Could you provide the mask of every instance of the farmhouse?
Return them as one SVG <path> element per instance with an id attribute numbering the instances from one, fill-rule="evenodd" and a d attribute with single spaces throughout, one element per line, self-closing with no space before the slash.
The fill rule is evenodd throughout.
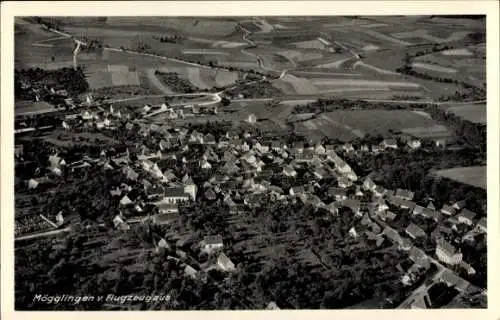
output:
<path id="1" fill-rule="evenodd" d="M 413 223 L 412 223 L 405 229 L 405 233 L 409 235 L 411 238 L 415 239 L 425 237 L 426 235 L 425 231 L 422 229 L 417 225 Z"/>
<path id="2" fill-rule="evenodd" d="M 421 141 L 419 140 L 411 140 L 407 142 L 408 147 L 411 149 L 419 149 L 421 146 Z"/>
<path id="3" fill-rule="evenodd" d="M 477 223 L 477 225 L 476 225 L 479 230 L 485 233 L 487 232 L 487 222 L 486 217 L 485 219 L 484 217 L 480 219 Z"/>
<path id="4" fill-rule="evenodd" d="M 457 253 L 456 248 L 454 247 L 449 243 L 442 239 L 438 239 L 436 249 L 436 254 L 440 261 L 452 265 L 458 264 L 462 259 L 462 255 L 461 253 Z"/>
<path id="5" fill-rule="evenodd" d="M 402 199 L 407 200 L 412 200 L 414 196 L 414 194 L 412 191 L 400 189 L 397 189 L 396 192 L 395 196 Z"/>
<path id="6" fill-rule="evenodd" d="M 184 188 L 182 187 L 170 187 L 165 189 L 165 195 L 162 201 L 170 204 L 174 204 L 180 202 L 189 201 L 191 198 L 190 194 L 186 193 Z"/>
<path id="7" fill-rule="evenodd" d="M 363 188 L 366 190 L 368 190 L 373 191 L 377 186 L 373 181 L 373 180 L 368 177 L 364 180 L 363 184 Z"/>
<path id="8" fill-rule="evenodd" d="M 444 205 L 441 209 L 440 211 L 444 214 L 450 216 L 451 216 L 456 214 L 456 209 L 451 206 L 447 205 Z"/>
<path id="9" fill-rule="evenodd" d="M 235 266 L 233 262 L 223 253 L 220 253 L 219 257 L 218 255 L 217 264 L 218 268 L 224 271 L 230 272 L 235 270 Z"/>
<path id="10" fill-rule="evenodd" d="M 202 249 L 203 251 L 207 253 L 211 253 L 216 250 L 223 248 L 223 241 L 222 236 L 218 235 L 213 235 L 215 236 L 206 236 L 201 243 Z"/>
<path id="11" fill-rule="evenodd" d="M 392 139 L 386 139 L 382 141 L 381 146 L 382 148 L 387 149 L 387 148 L 396 149 L 398 148 L 396 140 Z"/>
<path id="12" fill-rule="evenodd" d="M 293 177 L 297 176 L 297 173 L 292 166 L 288 165 L 283 168 L 283 173 L 284 175 L 289 177 Z"/>
<path id="13" fill-rule="evenodd" d="M 463 209 L 456 217 L 457 217 L 459 222 L 470 226 L 471 225 L 473 224 L 473 219 L 474 219 L 476 215 L 477 214 L 467 209 Z"/>
<path id="14" fill-rule="evenodd" d="M 453 208 L 455 208 L 457 210 L 461 210 L 465 208 L 466 202 L 465 200 L 462 200 L 458 201 L 453 204 Z"/>

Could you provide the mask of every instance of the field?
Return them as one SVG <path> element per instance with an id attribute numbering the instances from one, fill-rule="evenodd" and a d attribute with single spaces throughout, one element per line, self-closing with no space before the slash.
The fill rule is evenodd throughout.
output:
<path id="1" fill-rule="evenodd" d="M 428 138 L 445 135 L 449 137 L 451 135 L 445 127 L 438 127 L 436 122 L 428 117 L 416 112 L 404 110 L 340 110 L 332 112 L 324 113 L 314 119 L 295 123 L 297 130 L 304 133 L 312 139 L 324 136 L 335 139 L 346 141 L 352 140 L 358 137 L 363 137 L 367 134 L 374 135 L 387 135 L 390 131 L 402 131 L 410 133 L 430 132 Z"/>
<path id="2" fill-rule="evenodd" d="M 456 84 L 439 82 L 398 74 L 395 70 L 402 65 L 405 55 L 420 50 L 419 45 L 437 43 L 462 44 L 449 50 L 419 57 L 413 61 L 415 70 L 438 77 L 445 76 L 478 84 L 485 81 L 484 45 L 465 42 L 467 34 L 485 29 L 482 21 L 453 20 L 453 25 L 432 17 L 417 16 L 413 17 L 360 17 L 356 18 L 334 17 L 294 18 L 292 24 L 286 17 L 198 18 L 133 17 L 81 18 L 63 18 L 65 31 L 79 38 L 95 39 L 112 48 L 101 53 L 87 52 L 83 47 L 78 56 L 78 62 L 86 66 L 91 88 L 132 85 L 142 87 L 152 86 L 162 93 L 176 92 L 153 77 L 155 71 L 172 72 L 201 90 L 231 85 L 242 79 L 242 74 L 215 70 L 190 64 L 189 61 L 251 70 L 279 72 L 289 71 L 283 78 L 273 81 L 273 85 L 288 95 L 329 95 L 378 99 L 388 99 L 396 95 L 435 98 L 461 89 Z M 58 38 L 30 24 L 17 24 L 24 47 L 36 48 L 34 55 L 21 55 L 17 62 L 26 65 L 42 64 L 46 68 L 71 66 L 73 45 L 70 40 Z M 115 50 L 121 47 L 135 49 L 143 45 L 156 53 L 186 60 L 186 64 Z M 159 42 L 158 37 L 176 37 L 174 43 Z M 245 38 L 245 32 L 237 26 L 238 22 L 252 34 Z M 254 44 L 250 49 L 248 39 Z M 30 34 L 31 39 L 22 33 Z M 54 53 L 59 55 L 52 59 Z"/>
<path id="3" fill-rule="evenodd" d="M 463 183 L 471 185 L 479 188 L 486 189 L 487 182 L 486 177 L 486 173 L 487 171 L 485 166 L 477 166 L 473 167 L 465 167 L 448 169 L 442 170 L 435 172 L 436 175 L 443 177 Z"/>
<path id="4" fill-rule="evenodd" d="M 460 105 L 454 106 L 447 108 L 447 112 L 450 112 L 457 116 L 469 121 L 476 123 L 486 124 L 487 120 L 487 113 L 486 104 L 471 104 L 469 105 Z"/>
<path id="5" fill-rule="evenodd" d="M 54 69 L 73 66 L 73 57 L 74 43 L 69 39 L 63 38 L 53 33 L 44 30 L 38 25 L 33 25 L 22 21 L 21 24 L 16 23 L 17 32 L 14 43 L 15 53 L 15 68 L 34 68 L 38 67 L 46 69 Z"/>
<path id="6" fill-rule="evenodd" d="M 15 114 L 16 116 L 20 116 L 29 115 L 37 113 L 38 114 L 43 113 L 52 112 L 56 111 L 56 108 L 52 105 L 46 102 L 21 101 L 16 101 L 14 111 L 15 109 Z"/>

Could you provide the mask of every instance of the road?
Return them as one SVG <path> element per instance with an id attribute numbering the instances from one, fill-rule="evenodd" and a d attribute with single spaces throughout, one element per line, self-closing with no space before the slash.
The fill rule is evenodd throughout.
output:
<path id="1" fill-rule="evenodd" d="M 18 237 L 13 240 L 17 241 L 27 240 L 34 239 L 44 237 L 53 236 L 62 233 L 71 231 L 71 227 L 67 227 L 63 229 L 52 230 L 50 231 L 33 234 L 22 236 Z"/>

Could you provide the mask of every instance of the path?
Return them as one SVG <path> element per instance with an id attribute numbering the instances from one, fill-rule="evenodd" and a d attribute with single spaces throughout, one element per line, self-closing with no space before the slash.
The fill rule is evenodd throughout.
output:
<path id="1" fill-rule="evenodd" d="M 33 234 L 22 236 L 18 237 L 14 239 L 16 241 L 27 240 L 50 236 L 56 235 L 62 233 L 71 231 L 71 227 L 67 227 L 63 229 L 52 230 L 50 231 Z"/>

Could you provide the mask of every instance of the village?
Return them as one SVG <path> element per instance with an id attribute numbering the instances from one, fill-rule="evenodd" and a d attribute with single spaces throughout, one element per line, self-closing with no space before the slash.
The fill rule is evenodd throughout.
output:
<path id="1" fill-rule="evenodd" d="M 90 173 L 107 172 L 120 177 L 108 192 L 117 213 L 107 219 L 99 219 L 93 224 L 126 232 L 138 225 L 159 227 L 163 234 L 152 238 L 154 250 L 168 250 L 168 260 L 176 261 L 186 276 L 198 281 L 206 281 L 209 271 L 215 269 L 227 274 L 242 272 L 240 263 L 231 246 L 239 246 L 247 250 L 253 240 L 228 241 L 222 232 L 199 234 L 199 242 L 186 251 L 182 240 L 191 233 L 186 224 L 186 212 L 193 208 L 218 207 L 227 214 L 227 219 L 237 221 L 247 214 L 255 215 L 269 206 L 294 209 L 298 206 L 310 207 L 320 219 L 331 219 L 349 213 L 346 238 L 354 242 L 368 243 L 374 248 L 392 247 L 409 258 L 409 263 L 397 264 L 401 285 L 410 293 L 394 307 L 405 308 L 437 308 L 452 301 L 439 302 L 442 297 L 429 299 L 434 286 L 442 285 L 455 292 L 451 297 L 485 296 L 486 290 L 473 283 L 477 270 L 473 263 L 464 259 L 461 248 L 466 244 L 472 244 L 487 236 L 486 218 L 468 210 L 466 201 L 452 202 L 436 208 L 431 199 L 423 203 L 414 201 L 414 191 L 401 188 L 390 190 L 366 176 L 359 176 L 343 158 L 353 153 L 359 156 L 388 153 L 401 148 L 410 152 L 421 147 L 421 140 L 410 138 L 404 146 L 392 139 L 385 139 L 378 145 L 363 145 L 356 150 L 352 144 L 309 143 L 304 141 L 288 141 L 280 137 L 263 137 L 253 128 L 257 120 L 254 114 L 235 126 L 213 125 L 162 126 L 148 123 L 148 116 L 156 112 L 166 112 L 171 119 L 184 116 L 183 111 L 195 107 L 177 108 L 145 105 L 140 116 L 132 120 L 125 110 L 115 110 L 112 104 L 97 104 L 88 96 L 80 114 L 67 115 L 57 128 L 64 134 L 92 132 L 111 137 L 124 136 L 130 139 L 123 148 L 99 148 L 98 153 L 66 157 L 64 148 L 53 147 L 47 151 L 46 168 L 38 168 L 33 176 L 17 183 L 25 194 L 50 191 L 62 177 L 88 177 Z M 60 211 L 50 213 L 26 214 L 16 218 L 15 237 L 19 242 L 71 233 L 77 225 L 91 226 L 70 212 Z M 24 154 L 22 145 L 16 145 L 16 160 L 21 162 L 34 155 Z M 328 257 L 315 253 L 320 263 L 328 265 Z M 282 307 L 275 301 L 269 301 L 268 308 L 274 309 Z M 198 110 L 194 116 L 204 116 Z"/>

